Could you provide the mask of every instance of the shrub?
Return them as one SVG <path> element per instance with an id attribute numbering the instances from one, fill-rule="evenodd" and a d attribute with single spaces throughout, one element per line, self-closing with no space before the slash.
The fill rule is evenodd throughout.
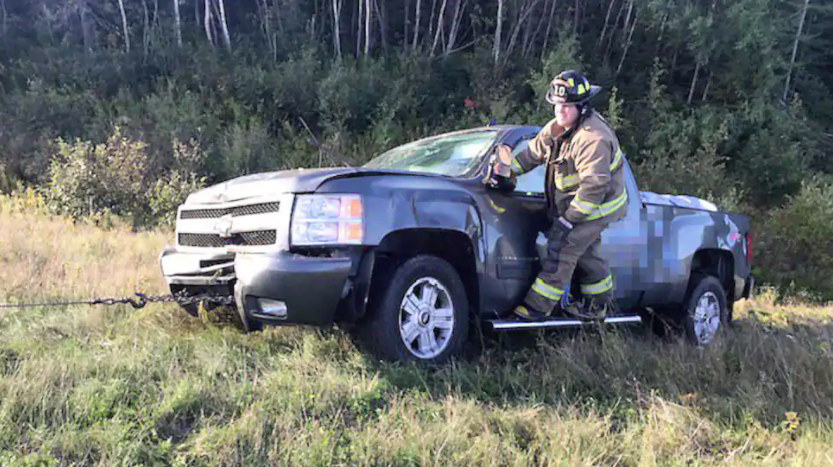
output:
<path id="1" fill-rule="evenodd" d="M 384 98 L 388 91 L 388 81 L 384 79 L 385 75 L 384 70 L 379 63 L 358 64 L 352 65 L 345 62 L 335 64 L 320 84 L 319 93 L 319 109 L 322 121 L 327 125 L 343 125 L 345 129 L 351 132 L 364 131 L 370 123 L 369 116 L 373 114 L 379 104 Z"/>
<path id="2" fill-rule="evenodd" d="M 133 142 L 122 136 L 120 128 L 116 127 L 105 143 L 96 145 L 86 141 L 77 140 L 73 143 L 68 143 L 61 138 L 57 139 L 57 152 L 50 162 L 47 199 L 50 206 L 58 212 L 77 218 L 108 212 L 129 217 L 139 213 L 142 204 L 147 157 L 144 144 L 140 142 Z"/>
<path id="3" fill-rule="evenodd" d="M 218 174 L 218 178 L 227 179 L 237 176 L 270 170 L 279 165 L 278 155 L 275 149 L 274 141 L 269 135 L 266 126 L 255 117 L 247 118 L 241 117 L 238 121 L 232 124 L 222 133 L 218 147 L 221 165 L 214 172 Z"/>
<path id="4" fill-rule="evenodd" d="M 171 223 L 177 206 L 182 203 L 189 193 L 203 187 L 205 179 L 197 175 L 196 168 L 202 164 L 202 154 L 195 141 L 185 145 L 174 140 L 174 162 L 171 169 L 160 174 L 151 174 L 148 168 L 148 156 L 145 143 L 130 140 L 122 135 L 120 127 L 116 127 L 106 142 L 96 145 L 86 141 L 77 140 L 73 143 L 69 143 L 60 138 L 56 141 L 57 151 L 53 157 L 49 169 L 49 180 L 45 192 L 46 203 L 53 212 L 64 214 L 76 219 L 88 218 L 105 222 L 111 214 L 131 220 L 134 227 Z"/>
<path id="5" fill-rule="evenodd" d="M 149 211 L 149 216 L 142 220 L 143 224 L 172 226 L 175 221 L 178 206 L 184 202 L 188 195 L 204 187 L 207 179 L 198 175 L 198 168 L 202 166 L 205 155 L 201 150 L 198 144 L 193 140 L 187 144 L 173 140 L 173 150 L 174 166 L 168 173 L 159 178 L 149 186 L 145 196 Z"/>
<path id="6" fill-rule="evenodd" d="M 798 194 L 789 198 L 788 204 L 771 212 L 762 226 L 758 241 L 756 260 L 759 269 L 758 274 L 762 280 L 795 291 L 812 290 L 822 299 L 833 300 L 833 277 L 829 274 L 833 269 L 833 190 L 833 180 L 816 177 L 804 183 Z"/>

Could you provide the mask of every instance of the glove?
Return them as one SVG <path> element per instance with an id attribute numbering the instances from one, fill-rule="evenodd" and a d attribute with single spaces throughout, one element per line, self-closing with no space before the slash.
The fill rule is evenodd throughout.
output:
<path id="1" fill-rule="evenodd" d="M 511 165 L 513 157 L 511 148 L 505 145 L 501 145 L 496 148 L 495 154 L 493 155 L 494 165 L 493 172 L 497 175 L 506 178 L 510 178 L 512 175 L 512 169 Z"/>
<path id="2" fill-rule="evenodd" d="M 552 223 L 551 232 L 551 236 L 556 239 L 563 241 L 570 234 L 573 229 L 574 225 L 562 216 L 561 216 Z"/>
<path id="3" fill-rule="evenodd" d="M 511 168 L 512 156 L 512 150 L 507 146 L 500 144 L 490 158 L 489 162 L 489 166 L 486 177 L 483 179 L 483 183 L 494 188 L 509 189 L 513 189 L 516 181 L 515 175 Z"/>

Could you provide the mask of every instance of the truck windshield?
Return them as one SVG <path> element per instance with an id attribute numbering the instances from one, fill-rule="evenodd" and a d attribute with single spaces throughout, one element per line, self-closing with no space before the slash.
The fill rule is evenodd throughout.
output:
<path id="1" fill-rule="evenodd" d="M 450 176 L 462 176 L 476 166 L 480 157 L 490 146 L 495 140 L 499 131 L 495 129 L 444 135 L 423 139 L 397 147 L 386 152 L 366 163 L 363 167 L 381 169 L 390 169 L 407 171 L 432 173 Z"/>

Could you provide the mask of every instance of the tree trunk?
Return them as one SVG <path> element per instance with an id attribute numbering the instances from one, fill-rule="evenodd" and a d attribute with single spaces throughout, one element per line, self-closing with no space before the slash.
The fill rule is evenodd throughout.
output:
<path id="1" fill-rule="evenodd" d="M 535 42 L 538 37 L 540 32 L 543 25 L 546 21 L 546 9 L 547 5 L 545 0 L 542 8 L 542 12 L 533 33 L 525 35 L 522 54 L 525 59 L 531 50 Z M 527 33 L 531 31 L 531 28 L 526 30 Z"/>
<path id="2" fill-rule="evenodd" d="M 445 49 L 445 55 L 447 56 L 454 50 L 454 46 L 456 42 L 460 24 L 464 16 L 463 14 L 468 3 L 468 0 L 457 0 L 457 3 L 453 17 L 451 31 L 449 35 L 448 43 Z"/>
<path id="3" fill-rule="evenodd" d="M 257 0 L 257 4 L 261 17 L 261 27 L 265 37 L 270 55 L 274 56 L 271 28 L 271 12 L 270 12 L 268 0 Z"/>
<path id="4" fill-rule="evenodd" d="M 552 0 L 552 4 L 545 34 L 544 41 L 542 48 L 541 61 L 546 57 L 547 49 L 548 44 L 551 32 L 553 22 L 554 22 L 556 6 L 557 6 L 557 0 Z"/>
<path id="5" fill-rule="evenodd" d="M 435 12 L 437 0 L 433 0 L 431 8 L 431 13 L 429 21 L 429 29 L 428 34 L 427 36 L 429 40 L 434 36 L 434 29 L 433 31 L 434 24 Z"/>
<path id="6" fill-rule="evenodd" d="M 620 73 L 628 53 L 630 47 L 632 43 L 632 37 L 636 26 L 638 21 L 638 13 L 634 18 L 630 31 L 628 35 L 624 50 L 618 66 L 617 68 L 616 75 Z"/>
<path id="7" fill-rule="evenodd" d="M 371 29 L 372 24 L 371 19 L 372 14 L 371 1 L 373 0 L 366 0 L 365 7 L 365 31 L 364 56 L 368 57 L 370 53 Z"/>
<path id="8" fill-rule="evenodd" d="M 798 28 L 796 32 L 792 53 L 784 88 L 783 99 L 785 105 L 788 105 L 788 101 L 791 77 L 792 77 L 792 72 L 795 64 L 800 37 L 803 29 L 807 11 L 809 6 L 810 0 L 805 0 L 800 19 Z"/>
<path id="9" fill-rule="evenodd" d="M 504 60 L 506 61 L 513 51 L 517 40 L 517 37 L 535 6 L 539 0 L 529 0 L 522 9 L 518 20 L 512 31 L 509 43 L 505 51 L 506 52 Z"/>
<path id="10" fill-rule="evenodd" d="M 154 0 L 153 16 L 152 25 L 151 29 L 157 34 L 156 38 L 160 37 L 163 33 L 160 23 L 159 16 L 159 0 Z"/>
<path id="11" fill-rule="evenodd" d="M 612 41 L 615 34 L 615 30 L 611 30 L 610 34 L 608 36 L 608 43 L 607 43 L 604 55 L 605 58 L 609 57 L 610 52 L 612 45 Z M 618 10 L 616 20 L 614 21 L 612 29 L 615 28 L 615 25 L 618 25 L 622 15 L 624 8 L 626 2 L 623 2 L 620 6 Z"/>
<path id="12" fill-rule="evenodd" d="M 380 29 L 380 34 L 382 47 L 384 55 L 387 55 L 387 38 L 386 40 L 387 33 L 386 18 L 385 9 L 379 5 L 379 0 L 373 0 L 373 2 L 376 12 Z"/>
<path id="13" fill-rule="evenodd" d="M 531 33 L 534 28 L 532 27 L 523 28 L 523 32 L 521 36 L 521 55 L 525 57 L 525 52 L 528 46 L 528 43 L 530 39 Z M 530 23 L 534 24 L 534 20 Z"/>
<path id="14" fill-rule="evenodd" d="M 222 30 L 224 42 L 227 50 L 231 52 L 231 45 L 230 38 L 226 16 L 225 11 L 224 0 L 217 0 L 217 4 L 219 8 L 221 30 Z"/>
<path id="15" fill-rule="evenodd" d="M 364 4 L 364 0 L 358 0 L 358 10 L 357 17 L 358 15 L 357 26 L 357 38 L 356 42 L 357 46 L 356 51 L 356 56 L 357 58 L 361 56 L 362 46 L 362 41 L 364 36 L 363 31 L 364 22 L 363 15 Z"/>
<path id="16" fill-rule="evenodd" d="M 576 36 L 580 36 L 581 14 L 581 3 L 580 5 L 581 0 L 575 0 L 574 11 L 574 33 Z"/>
<path id="17" fill-rule="evenodd" d="M 123 0 L 118 0 L 119 7 L 122 21 L 123 30 L 125 45 L 125 52 L 129 54 L 130 48 L 130 40 L 128 31 L 127 20 Z"/>
<path id="18" fill-rule="evenodd" d="M 712 80 L 713 74 L 709 72 L 709 77 L 702 96 L 701 101 L 706 101 L 708 93 Z"/>
<path id="19" fill-rule="evenodd" d="M 143 48 L 144 56 L 147 57 L 149 52 L 150 38 L 150 23 L 149 12 L 146 0 L 143 0 L 144 25 L 143 44 Z"/>
<path id="20" fill-rule="evenodd" d="M 332 0 L 333 14 L 333 30 L 334 52 L 338 61 L 342 60 L 341 50 L 340 29 L 340 21 L 341 9 L 343 4 L 343 0 Z"/>
<path id="21" fill-rule="evenodd" d="M 697 80 L 699 72 L 701 65 L 700 61 L 698 58 L 696 65 L 694 73 L 690 87 L 689 95 L 688 96 L 687 103 L 690 104 L 692 100 Z"/>
<path id="22" fill-rule="evenodd" d="M 625 19 L 625 23 L 623 27 L 623 34 L 626 34 L 628 30 L 630 25 L 630 20 L 632 15 L 634 3 L 634 1 L 632 0 L 629 3 L 628 11 Z"/>
<path id="23" fill-rule="evenodd" d="M 677 61 L 679 53 L 679 44 L 675 44 L 674 52 L 672 57 L 672 61 L 670 67 L 670 74 L 674 75 L 672 74 L 675 72 L 676 68 Z"/>
<path id="24" fill-rule="evenodd" d="M 92 39 L 89 30 L 90 26 L 87 17 L 87 7 L 86 0 L 80 4 L 80 15 L 82 30 L 82 34 L 84 45 L 85 52 L 88 53 L 92 52 Z M 5 10 L 5 4 L 4 6 L 4 12 Z"/>
<path id="25" fill-rule="evenodd" d="M 204 26 L 207 38 L 211 47 L 215 46 L 213 36 L 211 30 L 211 9 L 210 0 L 205 0 L 204 5 Z"/>
<path id="26" fill-rule="evenodd" d="M 421 5 L 421 0 L 416 0 L 416 8 L 415 17 L 416 15 L 412 45 L 412 51 L 415 51 L 417 46 L 420 23 Z"/>
<path id="27" fill-rule="evenodd" d="M 611 0 L 606 13 L 605 20 L 602 30 L 600 34 L 599 39 L 597 45 L 597 47 L 599 50 L 604 42 L 604 40 L 609 24 L 609 22 L 613 7 L 617 0 Z"/>
<path id="28" fill-rule="evenodd" d="M 2 15 L 2 22 L 0 22 L 0 34 L 5 38 L 7 31 L 7 20 L 8 16 L 6 7 L 5 0 L 0 0 L 0 15 Z"/>
<path id="29" fill-rule="evenodd" d="M 497 24 L 496 29 L 494 40 L 493 52 L 494 60 L 494 65 L 497 66 L 499 61 L 500 51 L 502 46 L 501 42 L 501 38 L 503 22 L 502 18 L 503 14 L 504 0 L 498 0 Z"/>
<path id="30" fill-rule="evenodd" d="M 664 11 L 662 18 L 660 29 L 658 36 L 654 54 L 654 60 L 658 59 L 662 46 L 662 41 L 668 17 L 668 12 Z"/>
<path id="31" fill-rule="evenodd" d="M 276 12 L 275 16 L 277 25 L 277 35 L 273 31 L 275 55 L 277 59 L 277 37 L 285 37 L 285 32 L 283 18 L 281 14 L 281 5 L 279 2 L 282 0 L 275 0 L 272 6 L 271 11 Z M 271 20 L 271 14 L 270 16 L 270 22 Z"/>
<path id="32" fill-rule="evenodd" d="M 410 12 L 410 0 L 405 0 L 405 8 L 404 13 L 405 11 L 404 25 L 403 38 L 402 42 L 404 47 L 403 47 L 407 52 L 407 48 L 409 41 L 410 33 L 409 35 Z"/>
<path id="33" fill-rule="evenodd" d="M 444 19 L 445 9 L 447 5 L 447 0 L 442 0 L 442 2 L 437 20 L 437 27 L 435 32 L 433 41 L 431 49 L 429 55 L 433 57 L 439 38 L 442 33 L 444 24 Z"/>
<path id="34" fill-rule="evenodd" d="M 271 48 L 273 56 L 273 62 L 278 62 L 278 33 L 274 31 L 271 31 L 271 21 L 272 11 L 279 11 L 279 5 L 277 9 L 275 5 L 271 5 L 270 15 L 268 17 L 270 28 L 271 35 L 270 40 Z M 278 31 L 283 31 L 282 23 L 280 13 L 276 14 L 277 25 Z"/>

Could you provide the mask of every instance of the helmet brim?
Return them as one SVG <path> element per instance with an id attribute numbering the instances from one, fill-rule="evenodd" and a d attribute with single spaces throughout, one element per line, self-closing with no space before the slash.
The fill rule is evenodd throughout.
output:
<path id="1" fill-rule="evenodd" d="M 595 85 L 591 85 L 587 95 L 581 99 L 577 101 L 569 102 L 566 97 L 561 97 L 555 96 L 551 90 L 547 92 L 546 98 L 547 102 L 553 105 L 559 104 L 564 105 L 580 105 L 586 103 L 601 91 L 603 87 Z"/>

